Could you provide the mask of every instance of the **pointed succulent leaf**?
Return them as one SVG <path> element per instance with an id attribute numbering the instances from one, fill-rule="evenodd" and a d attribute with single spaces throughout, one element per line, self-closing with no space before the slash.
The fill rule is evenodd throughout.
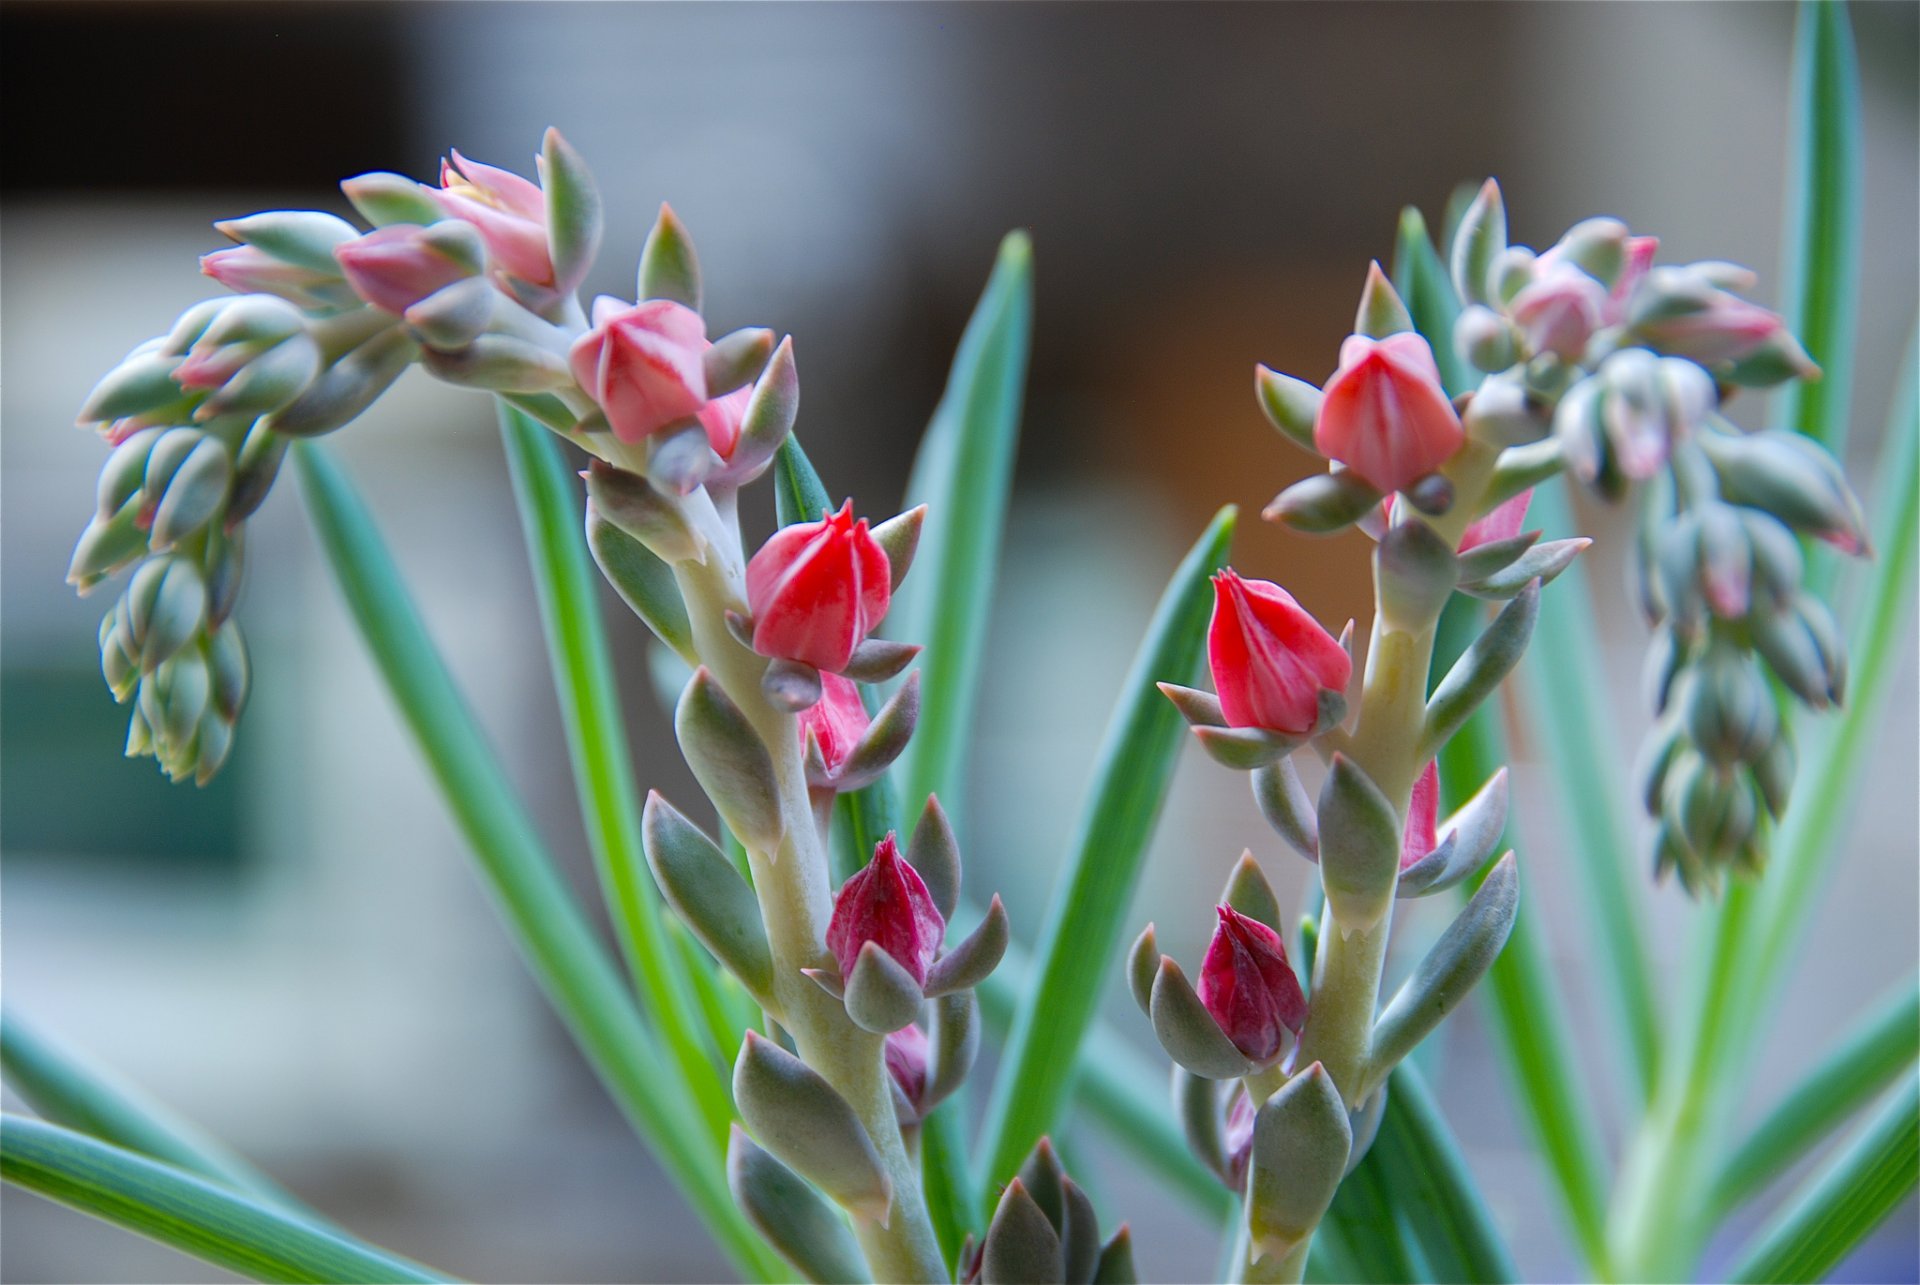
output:
<path id="1" fill-rule="evenodd" d="M 920 710 L 920 675 L 915 671 L 874 717 L 842 763 L 835 785 L 842 792 L 864 788 L 878 779 L 906 747 L 916 727 Z"/>
<path id="2" fill-rule="evenodd" d="M 1348 469 L 1310 476 L 1286 488 L 1262 512 L 1263 519 L 1280 523 L 1305 534 L 1320 535 L 1339 533 L 1377 508 L 1382 494 Z"/>
<path id="3" fill-rule="evenodd" d="M 1090 1285 L 1098 1266 L 1101 1249 L 1097 1217 L 1092 1203 L 1081 1187 L 1067 1179 L 1063 1184 L 1063 1204 L 1060 1234 L 1062 1245 L 1062 1276 L 1069 1285 Z"/>
<path id="4" fill-rule="evenodd" d="M 988 1228 L 982 1248 L 980 1278 L 983 1285 L 1065 1285 L 1060 1235 L 1020 1178 L 1013 1179 L 1004 1191 Z"/>
<path id="5" fill-rule="evenodd" d="M 762 692 L 771 703 L 790 712 L 798 713 L 817 705 L 822 697 L 821 671 L 804 662 L 776 658 L 769 663 L 761 678 Z"/>
<path id="6" fill-rule="evenodd" d="M 1174 1110 L 1191 1153 L 1224 1183 L 1233 1184 L 1224 1129 L 1221 1082 L 1196 1076 L 1176 1064 L 1172 1070 L 1172 1094 Z"/>
<path id="7" fill-rule="evenodd" d="M 656 792 L 650 792 L 643 809 L 642 836 L 646 858 L 664 897 L 701 943 L 757 997 L 771 994 L 773 975 L 771 954 L 754 892 L 716 844 Z"/>
<path id="8" fill-rule="evenodd" d="M 501 297 L 492 281 L 484 276 L 473 276 L 452 283 L 421 299 L 406 310 L 403 316 L 410 330 L 425 346 L 443 353 L 454 353 L 478 340 L 492 320 Z"/>
<path id="9" fill-rule="evenodd" d="M 584 512 L 587 543 L 597 566 L 625 603 L 662 643 L 690 663 L 697 661 L 687 609 L 671 568 L 637 539 L 605 518 L 590 499 Z"/>
<path id="10" fill-rule="evenodd" d="M 1409 519 L 1391 527 L 1381 539 L 1374 553 L 1378 600 L 1383 617 L 1392 628 L 1418 630 L 1436 618 L 1454 589 L 1458 576 L 1458 567 L 1452 548 L 1425 521 Z"/>
<path id="11" fill-rule="evenodd" d="M 1369 931 L 1379 923 L 1390 905 L 1402 850 L 1402 827 L 1394 806 L 1359 766 L 1342 754 L 1334 754 L 1322 789 L 1318 812 L 1320 861 L 1324 887 L 1336 921 L 1342 932 Z"/>
<path id="12" fill-rule="evenodd" d="M 889 681 L 905 669 L 923 650 L 922 646 L 869 637 L 856 645 L 847 663 L 840 672 L 843 676 L 858 682 L 873 684 Z"/>
<path id="13" fill-rule="evenodd" d="M 127 626 L 142 672 L 149 673 L 180 652 L 201 629 L 207 615 L 207 592 L 201 571 L 192 561 L 180 556 L 163 556 L 146 561 L 135 573 L 126 590 Z"/>
<path id="14" fill-rule="evenodd" d="M 149 543 L 156 551 L 168 548 L 198 531 L 213 519 L 227 499 L 233 475 L 232 461 L 226 446 L 216 438 L 202 437 L 172 472 L 154 510 Z"/>
<path id="15" fill-rule="evenodd" d="M 872 527 L 871 534 L 888 558 L 892 588 L 897 591 L 909 570 L 916 552 L 928 509 L 928 505 L 922 504 Z"/>
<path id="16" fill-rule="evenodd" d="M 1470 583 L 1464 581 L 1459 588 L 1473 596 L 1496 601 L 1512 599 L 1534 581 L 1543 586 L 1551 582 L 1593 543 L 1591 539 L 1581 537 L 1549 542 L 1535 546 L 1505 567 Z"/>
<path id="17" fill-rule="evenodd" d="M 886 1222 L 891 1205 L 891 1187 L 882 1161 L 852 1106 L 823 1078 L 791 1052 L 749 1030 L 735 1065 L 733 1080 L 735 1102 L 748 1128 L 761 1146 L 856 1216 Z"/>
<path id="18" fill-rule="evenodd" d="M 1192 730 L 1201 745 L 1214 760 L 1233 770 L 1250 771 L 1277 763 L 1302 745 L 1305 739 L 1259 728 L 1196 726 Z"/>
<path id="19" fill-rule="evenodd" d="M 1455 733 L 1516 665 L 1523 654 L 1537 618 L 1540 592 L 1538 584 L 1530 584 L 1508 603 L 1459 658 L 1433 692 L 1427 704 L 1426 725 L 1417 754 L 1420 759 L 1430 758 Z"/>
<path id="20" fill-rule="evenodd" d="M 1463 304 L 1485 304 L 1490 300 L 1489 279 L 1493 262 L 1507 247 L 1506 217 L 1503 200 L 1497 183 L 1489 177 L 1469 206 L 1458 225 L 1451 248 L 1451 273 L 1456 293 Z"/>
<path id="21" fill-rule="evenodd" d="M 1254 769 L 1250 776 L 1254 798 L 1268 824 L 1299 853 L 1310 861 L 1318 861 L 1318 824 L 1314 806 L 1290 758 L 1283 758 L 1277 762 Z"/>
<path id="22" fill-rule="evenodd" d="M 930 1028 L 927 1082 L 919 1105 L 924 1112 L 949 1097 L 961 1087 L 976 1061 L 981 1038 L 978 1001 L 971 990 L 938 997 L 933 1002 L 933 1016 Z"/>
<path id="23" fill-rule="evenodd" d="M 1519 894 L 1516 861 L 1510 852 L 1491 871 L 1476 894 L 1430 950 L 1384 1010 L 1374 1030 L 1369 1074 L 1376 1083 L 1410 1052 L 1449 1014 L 1491 965 L 1508 938 L 1517 912 Z"/>
<path id="24" fill-rule="evenodd" d="M 1154 924 L 1149 923 L 1130 948 L 1127 958 L 1127 975 L 1130 991 L 1143 1014 L 1151 1016 L 1151 994 L 1162 956 L 1158 946 Z"/>
<path id="25" fill-rule="evenodd" d="M 359 237 L 360 231 L 345 220 L 325 212 L 301 210 L 278 210 L 215 222 L 215 228 L 234 241 L 251 245 L 284 262 L 314 272 L 338 276 L 339 268 L 333 252 L 336 248 Z"/>
<path id="26" fill-rule="evenodd" d="M 728 464 L 727 477 L 748 480 L 766 466 L 789 437 L 796 419 L 799 400 L 799 385 L 791 338 L 783 338 L 759 374 L 741 419 L 740 435 Z"/>
<path id="27" fill-rule="evenodd" d="M 1506 824 L 1509 794 L 1507 769 L 1502 767 L 1440 827 L 1439 842 L 1435 849 L 1401 871 L 1397 892 L 1401 898 L 1425 896 L 1455 885 L 1478 871 L 1494 855 Z"/>
<path id="28" fill-rule="evenodd" d="M 1271 423 L 1286 437 L 1307 451 L 1318 454 L 1313 438 L 1314 427 L 1323 395 L 1320 389 L 1307 382 L 1275 371 L 1263 365 L 1256 365 L 1256 392 L 1262 409 Z"/>
<path id="29" fill-rule="evenodd" d="M 1389 1084 L 1383 1083 L 1358 1106 L 1348 1113 L 1352 1138 L 1346 1171 L 1349 1175 L 1365 1158 L 1377 1136 L 1384 1116 Z"/>
<path id="30" fill-rule="evenodd" d="M 702 305 L 701 275 L 697 257 L 688 231 L 670 206 L 663 203 L 658 217 L 644 244 L 639 268 L 637 297 L 641 300 L 664 299 L 675 301 L 699 312 Z"/>
<path id="31" fill-rule="evenodd" d="M 147 532 L 139 526 L 141 502 L 137 495 L 125 503 L 120 511 L 108 519 L 96 515 L 85 528 L 76 544 L 66 580 L 84 596 L 107 577 L 136 561 L 147 552 Z"/>
<path id="32" fill-rule="evenodd" d="M 358 416 L 393 384 L 420 353 L 419 346 L 398 325 L 366 341 L 335 363 L 289 403 L 272 412 L 261 423 L 273 431 L 297 437 L 315 437 L 338 429 Z"/>
<path id="33" fill-rule="evenodd" d="M 1160 682 L 1155 685 L 1175 706 L 1185 720 L 1192 726 L 1223 728 L 1228 726 L 1219 698 L 1211 693 L 1166 682 Z"/>
<path id="34" fill-rule="evenodd" d="M 1104 1246 L 1093 1278 L 1093 1285 L 1138 1285 L 1139 1278 L 1134 1259 L 1130 1229 L 1124 1224 Z"/>
<path id="35" fill-rule="evenodd" d="M 1464 585 L 1479 581 L 1507 567 L 1533 547 L 1542 533 L 1537 530 L 1479 544 L 1458 554 L 1460 582 Z"/>
<path id="36" fill-rule="evenodd" d="M 839 1212 L 801 1178 L 753 1141 L 737 1123 L 730 1130 L 727 1158 L 728 1183 L 741 1210 L 768 1241 L 806 1280 L 820 1285 L 863 1282 L 872 1279 L 859 1246 Z"/>
<path id="37" fill-rule="evenodd" d="M 182 401 L 183 391 L 172 375 L 181 362 L 180 355 L 154 350 L 134 354 L 108 372 L 90 392 L 77 417 L 82 424 L 108 421 L 159 410 Z"/>
<path id="38" fill-rule="evenodd" d="M 699 667 L 683 693 L 675 715 L 676 737 L 695 776 L 734 833 L 747 843 L 764 851 L 775 850 L 784 826 L 771 756 L 742 712 L 726 694 L 704 665 Z"/>
<path id="39" fill-rule="evenodd" d="M 1280 932 L 1281 915 L 1276 895 L 1250 850 L 1244 850 L 1231 872 L 1220 901 L 1240 913 Z"/>
<path id="40" fill-rule="evenodd" d="M 1007 914 L 997 893 L 992 899 L 983 921 L 970 935 L 938 958 L 930 968 L 926 986 L 927 993 L 935 997 L 976 987 L 996 968 L 1010 943 L 1010 929 Z"/>
<path id="41" fill-rule="evenodd" d="M 604 229 L 603 203 L 598 187 L 580 154 L 554 128 L 547 129 L 543 137 L 540 171 L 545 198 L 547 231 L 555 290 L 562 294 L 572 294 L 585 279 L 599 251 Z"/>
<path id="42" fill-rule="evenodd" d="M 909 840 L 906 856 L 908 862 L 920 876 L 935 906 L 944 918 L 950 919 L 957 905 L 961 880 L 961 867 L 956 835 L 937 797 L 930 795 Z"/>
<path id="43" fill-rule="evenodd" d="M 1414 331 L 1411 315 L 1377 260 L 1370 265 L 1352 332 L 1378 340 L 1394 334 Z"/>
<path id="44" fill-rule="evenodd" d="M 1273 1093 L 1257 1111 L 1248 1180 L 1247 1222 L 1254 1249 L 1264 1256 L 1282 1257 L 1314 1231 L 1330 1204 L 1347 1167 L 1352 1141 L 1348 1110 L 1331 1078 L 1317 1061 Z"/>
<path id="45" fill-rule="evenodd" d="M 870 941 L 864 944 L 845 983 L 844 999 L 848 1013 L 857 1026 L 876 1034 L 887 1034 L 910 1024 L 918 1017 L 926 995 L 910 973 L 877 943 Z"/>
<path id="46" fill-rule="evenodd" d="M 1169 957 L 1161 958 L 1150 996 L 1149 1013 L 1156 1035 L 1171 1058 L 1194 1074 L 1210 1079 L 1221 1080 L 1243 1077 L 1254 1069 L 1254 1064 L 1235 1047 L 1203 1004 L 1177 963 Z"/>
<path id="47" fill-rule="evenodd" d="M 720 337 L 701 356 L 709 398 L 719 397 L 756 382 L 770 359 L 775 347 L 774 331 L 765 328 L 751 327 L 734 331 Z"/>

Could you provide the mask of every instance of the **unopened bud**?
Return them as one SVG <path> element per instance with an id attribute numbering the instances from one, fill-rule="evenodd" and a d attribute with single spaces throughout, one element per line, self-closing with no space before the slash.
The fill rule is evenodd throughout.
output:
<path id="1" fill-rule="evenodd" d="M 1476 304 L 1464 309 L 1455 323 L 1453 337 L 1457 354 L 1476 369 L 1489 373 L 1504 371 L 1514 365 L 1520 353 L 1512 328 L 1500 314 L 1483 305 Z"/>
<path id="2" fill-rule="evenodd" d="M 173 555 L 163 555 L 146 561 L 134 575 L 126 591 L 126 625 L 129 641 L 144 673 L 149 673 L 181 651 L 199 632 L 206 619 L 207 599 L 205 584 L 199 568 L 189 559 Z"/>

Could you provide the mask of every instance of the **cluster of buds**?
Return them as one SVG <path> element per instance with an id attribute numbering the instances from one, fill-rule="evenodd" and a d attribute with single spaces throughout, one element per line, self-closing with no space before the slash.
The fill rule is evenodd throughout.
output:
<path id="1" fill-rule="evenodd" d="M 1065 1285 L 1133 1285 L 1137 1280 L 1130 1231 L 1125 1225 L 1103 1242 L 1095 1210 L 1089 1197 L 1066 1173 L 1049 1139 L 1042 1137 L 1002 1193 L 985 1234 L 977 1243 L 970 1234 L 961 1249 L 957 1279 L 963 1285 L 1026 1285 L 1031 1282 L 1061 1282 Z"/>

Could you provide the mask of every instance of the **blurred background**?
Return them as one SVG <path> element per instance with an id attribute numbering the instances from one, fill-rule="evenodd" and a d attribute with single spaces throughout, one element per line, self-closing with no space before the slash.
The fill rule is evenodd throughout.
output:
<path id="1" fill-rule="evenodd" d="M 1219 503 L 1244 506 L 1236 565 L 1286 584 L 1325 620 L 1366 615 L 1365 541 L 1285 539 L 1250 516 L 1308 465 L 1266 426 L 1251 396 L 1255 360 L 1319 381 L 1330 372 L 1370 256 L 1386 257 L 1403 203 L 1438 216 L 1459 181 L 1499 176 L 1517 240 L 1543 247 L 1580 216 L 1607 212 L 1663 239 L 1662 259 L 1731 258 L 1762 269 L 1761 298 L 1776 302 L 1792 9 L 1784 4 L 990 5 L 8 4 L 0 10 L 4 288 L 0 784 L 6 1004 L 146 1086 L 368 1238 L 474 1280 L 724 1279 L 726 1268 L 618 1118 L 523 974 L 317 558 L 292 484 L 255 521 L 243 615 L 257 688 L 227 772 L 207 790 L 166 786 L 150 762 L 120 759 L 125 720 L 98 678 L 97 603 L 77 601 L 61 582 L 104 449 L 71 419 L 97 375 L 209 289 L 194 256 L 222 245 L 211 220 L 286 205 L 348 212 L 332 182 L 374 168 L 431 177 L 445 148 L 528 172 L 542 127 L 557 124 L 597 170 L 612 222 L 593 290 L 624 294 L 658 201 L 670 199 L 698 238 L 715 330 L 762 323 L 796 335 L 806 393 L 800 431 L 831 488 L 871 514 L 891 513 L 959 332 L 1006 228 L 1031 229 L 1038 263 L 1035 356 L 969 797 L 969 879 L 1004 894 L 1021 937 L 1037 931 L 1077 799 L 1132 648 L 1170 567 Z M 478 713 L 584 894 L 592 883 L 497 434 L 487 404 L 413 376 L 338 440 Z M 1916 961 L 1915 678 L 1909 663 L 1896 682 L 1853 832 L 1754 1082 L 1749 1114 L 1763 1110 L 1855 1012 Z M 1895 369 L 1914 314 L 1916 266 L 1916 6 L 1854 4 L 1864 74 L 1867 238 L 1850 472 L 1868 490 Z M 1566 1279 L 1578 1270 L 1476 1012 L 1452 1022 L 1437 1061 L 1439 1093 L 1530 1279 Z M 1160 829 L 1135 920 L 1157 919 L 1166 949 L 1194 958 L 1219 880 L 1249 841 L 1288 896 L 1307 875 L 1260 823 L 1239 779 L 1189 755 Z M 0 1274 L 13 1281 L 196 1281 L 213 1270 L 9 1189 Z M 1590 938 L 1559 850 L 1557 804 L 1522 740 L 1514 771 L 1530 891 L 1577 1009 L 1587 1008 Z M 1210 1234 L 1085 1135 L 1103 1221 L 1132 1220 L 1147 1279 L 1195 1279 L 1214 1261 Z M 1636 679 L 1643 633 L 1620 585 L 1621 515 L 1587 508 L 1595 589 L 1622 759 L 1646 729 Z M 640 781 L 695 800 L 647 681 L 641 630 L 610 597 Z M 1846 1270 L 1860 1281 L 1916 1278 L 1912 1204 Z M 1671 887 L 1647 893 L 1663 964 L 1677 955 L 1688 907 Z M 1597 1083 L 1619 1085 L 1622 1059 L 1574 1014 Z M 1151 1046 L 1131 1004 L 1114 1001 L 1117 1028 Z M 1438 929 L 1421 911 L 1405 939 Z"/>

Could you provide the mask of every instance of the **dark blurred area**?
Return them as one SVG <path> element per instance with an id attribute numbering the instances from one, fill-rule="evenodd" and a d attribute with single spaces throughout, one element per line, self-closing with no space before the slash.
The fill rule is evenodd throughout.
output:
<path id="1" fill-rule="evenodd" d="M 1331 370 L 1370 257 L 1387 257 L 1403 204 L 1439 223 L 1456 184 L 1499 176 L 1519 241 L 1544 246 L 1580 216 L 1611 213 L 1663 238 L 1662 259 L 1727 258 L 1755 265 L 1777 303 L 1792 7 L 1784 4 L 109 4 L 9 2 L 0 8 L 1 363 L 0 703 L 6 1003 L 146 1085 L 368 1238 L 475 1280 L 712 1279 L 727 1270 L 595 1085 L 521 971 L 315 553 L 290 481 L 257 520 L 242 616 L 253 644 L 256 691 L 227 774 L 206 791 L 164 785 L 149 763 L 118 758 L 125 723 L 99 681 L 94 632 L 104 601 L 77 601 L 61 582 L 104 450 L 70 423 L 88 388 L 120 355 L 209 293 L 194 257 L 221 244 L 211 220 L 273 207 L 349 210 L 334 183 L 373 168 L 431 178 L 446 148 L 527 173 L 543 127 L 556 124 L 595 167 L 612 222 L 590 289 L 624 295 L 658 202 L 670 200 L 698 241 L 715 329 L 761 323 L 795 335 L 805 393 L 799 431 L 831 488 L 873 515 L 892 511 L 962 327 L 1006 229 L 1029 228 L 1036 244 L 1036 347 L 971 783 L 969 878 L 1004 892 L 1019 935 L 1036 931 L 1073 810 L 1134 642 L 1178 554 L 1220 503 L 1242 505 L 1236 565 L 1284 583 L 1326 620 L 1366 615 L 1365 541 L 1287 538 L 1253 515 L 1310 464 L 1266 427 L 1251 394 L 1256 360 L 1320 382 Z M 511 498 L 486 403 L 412 377 L 336 443 L 372 502 L 430 625 L 583 897 L 594 891 Z M 1810 960 L 1782 1004 L 1802 1006 L 1754 1074 L 1757 1110 L 1915 954 L 1914 675 L 1901 675 L 1846 866 L 1815 932 L 1846 931 L 1847 951 Z M 1864 66 L 1867 244 L 1850 472 L 1866 486 L 1915 303 L 1918 7 L 1852 5 Z M 1434 1057 L 1441 1096 L 1531 1280 L 1575 1271 L 1523 1124 L 1503 1102 L 1499 1062 L 1470 1013 Z M 1141 893 L 1176 954 L 1199 950 L 1209 895 L 1250 838 L 1285 892 L 1307 876 L 1264 832 L 1239 783 L 1198 764 L 1182 771 Z M 19 1281 L 197 1280 L 211 1270 L 9 1189 L 0 1276 Z M 1104 1221 L 1131 1218 L 1150 1279 L 1192 1279 L 1213 1261 L 1212 1235 L 1081 1129 Z M 1553 802 L 1521 744 L 1515 772 L 1536 896 L 1573 994 L 1584 996 L 1582 906 L 1557 861 Z M 1635 682 L 1643 637 L 1619 587 L 1621 514 L 1593 511 L 1594 577 L 1624 758 L 1646 726 Z M 639 629 L 609 595 L 640 780 L 687 804 L 697 798 L 651 693 Z M 1861 1280 L 1914 1279 L 1912 1206 L 1848 1270 Z M 1670 888 L 1649 896 L 1663 951 L 1675 955 L 1688 909 Z M 1132 1008 L 1113 1008 L 1120 1030 L 1147 1042 Z"/>

